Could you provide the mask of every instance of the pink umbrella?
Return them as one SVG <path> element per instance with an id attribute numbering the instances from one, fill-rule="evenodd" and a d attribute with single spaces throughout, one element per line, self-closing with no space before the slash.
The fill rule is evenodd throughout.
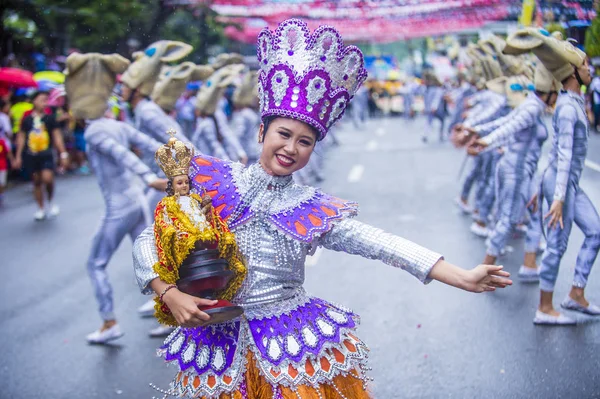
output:
<path id="1" fill-rule="evenodd" d="M 17 88 L 38 87 L 37 82 L 33 78 L 33 74 L 29 71 L 21 69 L 15 68 L 0 68 L 0 86 L 7 87 Z"/>

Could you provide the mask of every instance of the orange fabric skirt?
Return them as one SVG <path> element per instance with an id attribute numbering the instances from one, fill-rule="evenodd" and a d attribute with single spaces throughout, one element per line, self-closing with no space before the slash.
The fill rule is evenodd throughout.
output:
<path id="1" fill-rule="evenodd" d="M 244 375 L 245 385 L 245 395 L 239 389 L 230 394 L 221 394 L 218 399 L 327 399 L 339 399 L 343 398 L 352 399 L 371 399 L 371 395 L 363 386 L 363 382 L 359 377 L 358 371 L 354 370 L 345 375 L 337 375 L 330 383 L 322 385 L 317 388 L 311 386 L 303 385 L 297 386 L 294 390 L 283 386 L 279 386 L 279 395 L 275 394 L 273 386 L 261 375 L 251 351 L 247 351 L 247 370 Z M 181 379 L 183 373 L 180 372 L 176 378 Z M 204 397 L 200 399 L 208 399 Z"/>

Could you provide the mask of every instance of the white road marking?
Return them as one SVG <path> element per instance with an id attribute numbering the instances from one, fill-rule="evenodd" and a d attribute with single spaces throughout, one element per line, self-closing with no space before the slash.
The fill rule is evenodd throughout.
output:
<path id="1" fill-rule="evenodd" d="M 363 174 L 365 169 L 363 165 L 358 164 L 353 166 L 348 175 L 347 180 L 350 183 L 355 183 L 361 180 Z"/>
<path id="2" fill-rule="evenodd" d="M 585 166 L 586 166 L 595 171 L 600 172 L 600 164 L 597 163 L 590 160 L 585 160 Z"/>
<path id="3" fill-rule="evenodd" d="M 380 137 L 385 135 L 386 134 L 386 130 L 382 127 L 378 127 L 376 130 L 376 135 Z"/>
<path id="4" fill-rule="evenodd" d="M 377 141 L 373 140 L 372 140 L 368 142 L 366 146 L 366 151 L 371 152 L 375 151 L 378 147 L 378 145 Z"/>
<path id="5" fill-rule="evenodd" d="M 323 252 L 321 247 L 319 247 L 312 256 L 307 257 L 305 264 L 306 267 L 309 267 L 316 266 L 322 253 Z"/>

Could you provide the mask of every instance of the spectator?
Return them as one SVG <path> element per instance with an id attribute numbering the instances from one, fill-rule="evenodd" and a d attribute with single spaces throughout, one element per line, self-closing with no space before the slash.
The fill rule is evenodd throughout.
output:
<path id="1" fill-rule="evenodd" d="M 598 69 L 595 76 L 592 81 L 589 87 L 589 94 L 591 98 L 592 102 L 593 122 L 594 131 L 599 132 L 598 127 L 600 123 L 600 79 L 599 72 L 600 74 L 600 69 Z"/>
<path id="2" fill-rule="evenodd" d="M 6 101 L 7 100 L 0 99 L 0 139 L 5 139 L 9 149 L 11 148 L 10 144 L 12 136 L 12 130 L 11 123 L 9 115 L 11 106 L 10 102 Z"/>
<path id="3" fill-rule="evenodd" d="M 14 165 L 15 168 L 21 168 L 24 159 L 28 168 L 32 173 L 34 185 L 34 197 L 39 209 L 34 214 L 34 219 L 39 221 L 45 219 L 46 215 L 53 217 L 59 215 L 59 207 L 53 203 L 54 189 L 54 157 L 53 150 L 57 149 L 60 155 L 61 166 L 65 167 L 68 163 L 68 154 L 65 149 L 61 132 L 54 117 L 45 113 L 49 94 L 45 92 L 37 92 L 32 96 L 33 108 L 31 113 L 23 118 L 17 138 L 17 147 Z M 44 186 L 48 199 L 48 213 L 44 206 L 44 197 L 42 186 Z"/>
<path id="4" fill-rule="evenodd" d="M 8 161 L 12 163 L 12 153 L 11 155 L 8 139 L 4 137 L 0 137 L 0 208 L 3 204 L 3 195 L 7 182 Z"/>

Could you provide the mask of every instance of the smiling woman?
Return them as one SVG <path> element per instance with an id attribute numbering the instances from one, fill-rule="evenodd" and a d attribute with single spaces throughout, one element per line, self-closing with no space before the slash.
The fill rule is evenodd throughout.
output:
<path id="1" fill-rule="evenodd" d="M 350 310 L 308 295 L 303 288 L 306 257 L 320 247 L 378 260 L 407 271 L 425 284 L 434 279 L 465 290 L 476 292 L 491 291 L 512 284 L 501 266 L 482 265 L 467 271 L 445 262 L 441 255 L 401 238 L 353 219 L 358 212 L 358 204 L 328 195 L 315 188 L 294 183 L 292 174 L 306 165 L 318 141 L 323 139 L 333 124 L 341 118 L 349 102 L 366 77 L 362 53 L 353 46 L 344 47 L 339 34 L 331 27 L 321 27 L 311 35 L 305 23 L 298 20 L 287 20 L 273 33 L 266 29 L 259 37 L 259 94 L 263 124 L 259 131 L 259 139 L 265 143 L 260 162 L 249 167 L 203 155 L 193 157 L 190 167 L 192 192 L 205 192 L 212 197 L 212 205 L 234 235 L 246 265 L 247 275 L 231 302 L 244 309 L 243 317 L 224 323 L 203 327 L 211 318 L 198 309 L 198 300 L 174 288 L 166 291 L 167 285 L 154 269 L 158 259 L 152 227 L 141 234 L 134 245 L 135 271 L 142 293 L 158 293 L 181 327 L 166 339 L 161 351 L 167 361 L 180 368 L 169 392 L 176 396 L 197 398 L 358 399 L 368 398 L 366 367 L 368 348 L 355 334 L 360 317 Z"/>
<path id="2" fill-rule="evenodd" d="M 305 123 L 293 119 L 280 117 L 271 117 L 266 119 L 260 127 L 259 134 L 259 141 L 263 144 L 263 148 L 259 162 L 268 174 L 280 176 L 290 175 L 306 166 L 315 147 L 318 135 L 314 128 Z"/>

